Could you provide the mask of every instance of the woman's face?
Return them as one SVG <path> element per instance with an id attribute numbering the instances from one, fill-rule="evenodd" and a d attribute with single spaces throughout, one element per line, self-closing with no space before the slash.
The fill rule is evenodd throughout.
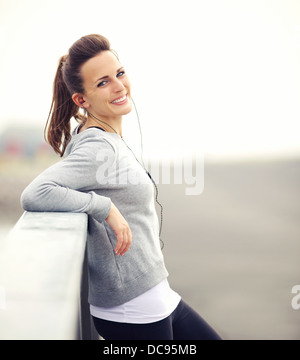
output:
<path id="1" fill-rule="evenodd" d="M 81 73 L 85 92 L 83 96 L 84 101 L 83 106 L 94 115 L 100 117 L 100 119 L 115 120 L 130 112 L 132 108 L 130 93 L 130 82 L 126 74 L 124 69 L 119 62 L 116 56 L 110 51 L 104 51 L 85 62 L 81 68 Z"/>

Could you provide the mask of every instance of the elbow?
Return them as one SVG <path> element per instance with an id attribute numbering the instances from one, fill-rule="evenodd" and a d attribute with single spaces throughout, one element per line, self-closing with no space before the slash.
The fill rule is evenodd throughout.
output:
<path id="1" fill-rule="evenodd" d="M 47 211 L 47 201 L 49 202 L 48 198 L 52 188 L 49 184 L 41 183 L 34 181 L 26 187 L 22 193 L 20 198 L 20 202 L 23 209 L 27 211 L 34 211 L 38 212 L 43 211 Z M 51 193 L 50 196 L 51 198 Z"/>
<path id="2" fill-rule="evenodd" d="M 20 203 L 22 208 L 26 211 L 38 211 L 38 202 L 36 197 L 33 192 L 28 189 L 28 186 L 22 193 L 20 199 Z"/>
<path id="3" fill-rule="evenodd" d="M 21 206 L 25 211 L 40 212 L 64 211 L 63 206 L 61 206 L 65 191 L 60 191 L 61 187 L 54 183 L 50 181 L 40 181 L 35 180 L 25 188 L 21 195 L 20 200 Z"/>

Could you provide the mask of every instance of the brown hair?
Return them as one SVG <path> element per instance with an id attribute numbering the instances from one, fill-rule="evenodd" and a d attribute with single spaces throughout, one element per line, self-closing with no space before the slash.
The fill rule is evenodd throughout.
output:
<path id="1" fill-rule="evenodd" d="M 59 64 L 56 73 L 53 86 L 53 95 L 50 110 L 44 132 L 45 140 L 51 145 L 55 152 L 63 156 L 67 145 L 71 139 L 70 128 L 70 121 L 73 116 L 79 122 L 83 122 L 87 119 L 80 113 L 79 108 L 72 99 L 72 95 L 77 92 L 84 93 L 83 83 L 80 72 L 82 65 L 87 61 L 101 52 L 107 50 L 112 51 L 108 40 L 103 36 L 96 34 L 92 34 L 79 38 L 70 48 L 67 55 L 62 56 L 59 60 Z"/>

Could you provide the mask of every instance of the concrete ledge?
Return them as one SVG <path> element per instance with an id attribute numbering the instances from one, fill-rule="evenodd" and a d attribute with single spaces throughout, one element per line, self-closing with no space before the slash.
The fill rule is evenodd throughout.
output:
<path id="1" fill-rule="evenodd" d="M 82 289 L 82 279 L 87 282 L 84 266 L 87 231 L 87 215 L 80 213 L 43 213 L 25 212 L 17 223 L 0 245 L 0 339 L 81 339 L 85 337 L 82 331 L 82 322 L 86 321 L 85 326 L 89 327 L 89 319 L 83 320 L 87 315 L 86 299 L 82 299 L 82 295 L 86 298 L 87 290 L 87 285 Z M 80 313 L 84 302 L 85 314 Z"/>

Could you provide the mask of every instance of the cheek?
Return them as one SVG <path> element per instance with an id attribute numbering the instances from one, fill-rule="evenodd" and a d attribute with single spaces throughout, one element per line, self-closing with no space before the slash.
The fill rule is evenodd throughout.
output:
<path id="1" fill-rule="evenodd" d="M 109 94 L 107 90 L 99 88 L 93 94 L 93 101 L 95 104 L 102 105 L 106 102 L 109 101 Z"/>
<path id="2" fill-rule="evenodd" d="M 126 88 L 130 90 L 131 86 L 131 84 L 129 78 L 126 78 L 123 83 L 123 84 Z"/>

